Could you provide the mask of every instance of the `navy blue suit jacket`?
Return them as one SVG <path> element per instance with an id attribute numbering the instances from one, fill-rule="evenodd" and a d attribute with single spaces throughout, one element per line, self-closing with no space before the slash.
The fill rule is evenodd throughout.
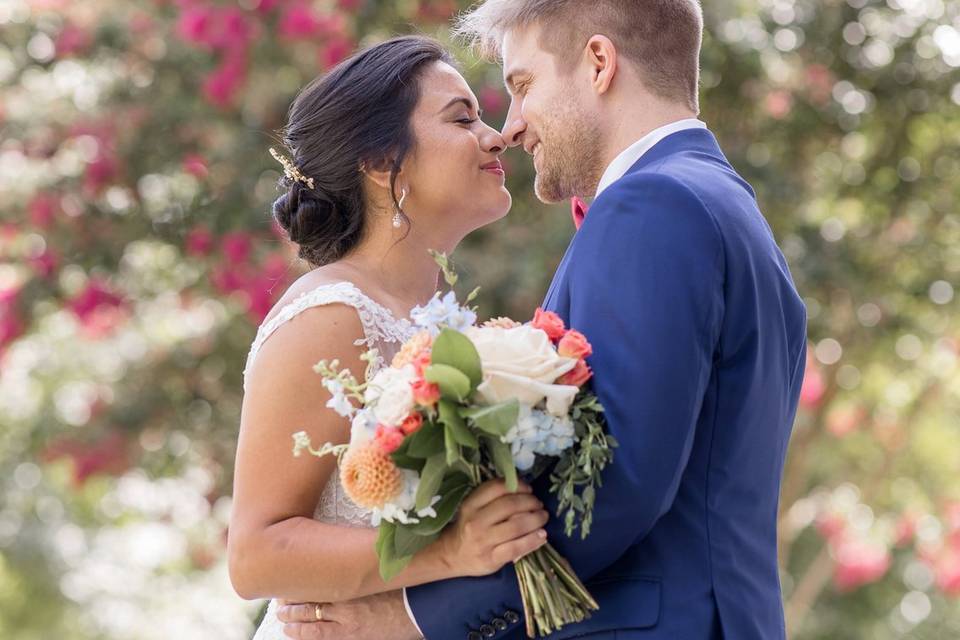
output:
<path id="1" fill-rule="evenodd" d="M 609 428 L 621 444 L 597 494 L 592 531 L 588 539 L 567 538 L 557 517 L 547 527 L 551 542 L 570 562 L 601 605 L 590 619 L 555 632 L 550 638 L 594 637 L 693 640 L 712 638 L 771 640 L 785 637 L 777 563 L 776 528 L 780 479 L 804 371 L 806 344 L 806 313 L 783 257 L 747 183 L 731 167 L 708 129 L 674 132 L 646 152 L 626 174 L 596 197 L 582 227 L 573 237 L 544 303 L 592 341 L 593 388 L 605 407 Z M 451 579 L 407 589 L 413 614 L 428 640 L 525 637 L 516 573 L 511 564 L 489 577 Z M 534 487 L 554 514 L 556 504 L 542 478 Z"/>

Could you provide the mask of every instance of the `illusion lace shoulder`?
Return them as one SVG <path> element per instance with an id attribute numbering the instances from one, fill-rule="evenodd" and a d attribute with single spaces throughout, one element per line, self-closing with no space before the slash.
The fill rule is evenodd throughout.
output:
<path id="1" fill-rule="evenodd" d="M 303 293 L 282 308 L 259 327 L 249 352 L 244 371 L 244 392 L 248 391 L 247 374 L 257 354 L 264 343 L 281 325 L 307 309 L 328 304 L 344 304 L 354 308 L 357 312 L 363 328 L 364 336 L 356 340 L 355 345 L 378 349 L 378 357 L 372 364 L 370 374 L 374 373 L 384 366 L 407 340 L 415 333 L 415 328 L 409 320 L 395 318 L 392 312 L 367 296 L 349 281 L 323 285 Z M 333 473 L 323 490 L 313 516 L 315 520 L 351 527 L 370 527 L 370 511 L 356 505 L 347 497 L 339 480 L 338 473 Z M 282 625 L 276 617 L 276 600 L 271 600 L 262 622 L 257 630 L 254 640 L 287 640 L 282 631 Z"/>

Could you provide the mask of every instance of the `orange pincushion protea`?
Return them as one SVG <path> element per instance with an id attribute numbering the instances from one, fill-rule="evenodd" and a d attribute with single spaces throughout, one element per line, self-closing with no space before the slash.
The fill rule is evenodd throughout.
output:
<path id="1" fill-rule="evenodd" d="M 368 509 L 381 508 L 390 500 L 398 495 L 402 489 L 403 477 L 399 469 L 392 460 L 375 441 L 371 440 L 355 447 L 351 447 L 343 457 L 340 472 L 340 479 L 348 496 L 358 505 Z"/>
<path id="2" fill-rule="evenodd" d="M 401 368 L 406 365 L 414 362 L 421 353 L 431 348 L 433 340 L 429 332 L 424 330 L 416 334 L 402 346 L 401 350 L 395 355 L 392 361 L 391 366 L 395 368 Z"/>

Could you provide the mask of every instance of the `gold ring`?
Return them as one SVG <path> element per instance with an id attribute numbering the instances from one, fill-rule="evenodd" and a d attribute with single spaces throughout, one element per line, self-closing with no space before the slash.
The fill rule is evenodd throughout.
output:
<path id="1" fill-rule="evenodd" d="M 317 621 L 323 621 L 323 605 L 318 603 L 319 604 L 315 604 L 315 617 Z"/>

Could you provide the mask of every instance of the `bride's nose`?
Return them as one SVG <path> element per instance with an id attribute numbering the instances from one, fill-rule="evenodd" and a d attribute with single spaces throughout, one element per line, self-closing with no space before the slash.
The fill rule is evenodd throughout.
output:
<path id="1" fill-rule="evenodd" d="M 506 143 L 498 131 L 484 124 L 483 132 L 480 137 L 480 144 L 482 149 L 487 153 L 491 153 L 502 154 L 506 147 Z"/>

